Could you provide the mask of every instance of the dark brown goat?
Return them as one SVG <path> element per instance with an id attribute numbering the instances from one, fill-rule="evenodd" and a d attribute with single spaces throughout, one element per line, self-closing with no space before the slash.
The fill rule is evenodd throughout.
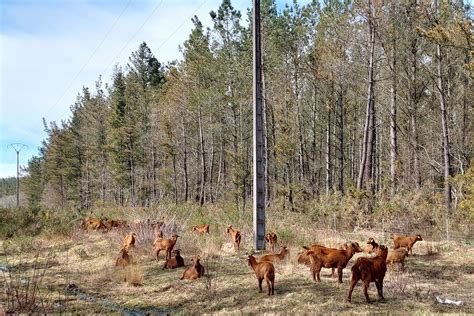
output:
<path id="1" fill-rule="evenodd" d="M 266 243 L 270 244 L 272 253 L 273 252 L 275 252 L 275 246 L 277 243 L 277 237 L 276 233 L 272 232 L 265 234 L 265 239 Z"/>
<path id="2" fill-rule="evenodd" d="M 268 290 L 268 295 L 274 295 L 275 270 L 273 264 L 267 261 L 259 262 L 250 254 L 248 257 L 248 262 L 249 266 L 251 266 L 254 271 L 258 281 L 259 288 L 259 292 L 263 292 L 262 285 L 263 280 L 265 280 L 267 284 Z"/>
<path id="3" fill-rule="evenodd" d="M 401 247 L 406 247 L 410 254 L 413 255 L 412 250 L 412 249 L 414 245 L 417 241 L 421 241 L 423 240 L 421 236 L 422 235 L 410 236 L 405 236 L 394 234 L 392 237 L 394 244 L 394 245 L 393 249 L 397 249 Z"/>
<path id="4" fill-rule="evenodd" d="M 122 248 L 119 253 L 119 255 L 117 259 L 116 260 L 115 266 L 120 266 L 124 268 L 125 267 L 129 265 L 131 261 L 131 259 L 126 249 Z"/>
<path id="5" fill-rule="evenodd" d="M 352 277 L 348 295 L 348 300 L 350 303 L 353 290 L 359 280 L 362 280 L 364 284 L 364 294 L 367 302 L 370 303 L 370 299 L 368 295 L 368 289 L 371 282 L 375 282 L 377 289 L 379 298 L 383 300 L 383 281 L 387 269 L 386 266 L 386 262 L 388 251 L 387 247 L 381 245 L 375 250 L 376 256 L 370 258 L 366 257 L 358 258 L 358 259 L 351 269 L 352 273 Z"/>
<path id="6" fill-rule="evenodd" d="M 174 255 L 174 257 L 170 259 L 167 259 L 163 267 L 163 269 L 173 269 L 184 266 L 184 261 L 183 257 L 180 256 L 180 250 L 178 249 L 172 251 L 172 252 Z"/>
<path id="7" fill-rule="evenodd" d="M 375 239 L 372 237 L 370 237 L 367 242 L 367 246 L 365 247 L 364 248 L 364 252 L 369 253 L 369 254 L 374 253 L 376 248 L 378 247 L 378 243 L 376 243 Z"/>
<path id="8" fill-rule="evenodd" d="M 349 261 L 355 253 L 363 251 L 360 247 L 357 242 L 353 242 L 348 244 L 345 249 L 321 249 L 319 253 L 311 251 L 309 252 L 311 264 L 311 270 L 313 278 L 316 282 L 316 275 L 318 283 L 320 281 L 320 271 L 322 267 L 329 268 L 337 268 L 338 272 L 338 282 L 342 284 L 343 270 Z"/>
<path id="9" fill-rule="evenodd" d="M 195 256 L 192 258 L 193 264 L 192 266 L 187 268 L 183 273 L 181 280 L 185 279 L 194 280 L 200 278 L 204 275 L 205 270 L 203 266 L 200 263 L 200 258 L 199 256 Z"/>

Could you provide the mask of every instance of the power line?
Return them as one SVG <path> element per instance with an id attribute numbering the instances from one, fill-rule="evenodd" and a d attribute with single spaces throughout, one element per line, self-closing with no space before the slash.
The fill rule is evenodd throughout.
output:
<path id="1" fill-rule="evenodd" d="M 144 22 L 135 33 L 127 42 L 122 48 L 112 61 L 107 67 L 104 72 L 105 73 L 109 71 L 111 67 L 124 50 L 136 36 L 139 32 L 153 15 L 154 13 L 159 7 L 162 4 L 163 0 L 154 8 L 154 9 Z M 155 52 L 160 50 L 181 28 L 185 25 L 187 21 L 193 17 L 196 13 L 202 6 L 210 0 L 203 0 L 199 5 L 193 12 L 189 17 L 182 21 L 182 23 L 167 37 L 155 51 Z M 70 109 L 68 109 L 63 112 L 61 116 L 62 116 Z"/>
<path id="2" fill-rule="evenodd" d="M 120 19 L 129 6 L 132 1 L 133 0 L 129 0 L 121 12 L 112 25 L 106 33 L 99 44 L 94 50 L 87 60 L 69 83 L 65 90 L 62 93 L 55 103 L 48 109 L 45 115 L 45 117 L 47 116 L 52 109 L 56 107 L 72 86 L 75 81 L 78 77 L 83 72 L 85 68 L 90 62 L 94 56 L 103 44 L 117 24 Z"/>
<path id="3" fill-rule="evenodd" d="M 112 59 L 110 63 L 107 67 L 105 71 L 106 73 L 122 53 L 125 49 L 130 43 L 137 35 L 146 24 L 149 20 L 154 14 L 159 7 L 160 7 L 164 0 L 161 0 L 155 7 L 150 14 L 141 25 L 133 35 L 126 43 L 115 57 L 115 58 Z"/>

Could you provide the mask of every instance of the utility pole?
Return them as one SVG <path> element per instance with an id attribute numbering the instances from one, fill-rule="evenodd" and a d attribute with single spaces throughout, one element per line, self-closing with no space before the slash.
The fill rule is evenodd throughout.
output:
<path id="1" fill-rule="evenodd" d="M 254 59 L 253 66 L 253 102 L 254 106 L 253 111 L 253 218 L 255 242 L 255 250 L 265 250 L 265 245 L 264 239 L 265 233 L 265 170 L 264 153 L 265 151 L 263 129 L 262 84 L 261 42 L 260 25 L 260 0 L 253 0 L 253 55 Z"/>
<path id="2" fill-rule="evenodd" d="M 16 188 L 16 192 L 17 208 L 19 205 L 19 154 L 21 150 L 25 147 L 27 147 L 26 145 L 19 143 L 11 143 L 13 144 L 9 144 L 8 147 L 12 147 L 15 150 L 17 158 L 17 175 Z"/>

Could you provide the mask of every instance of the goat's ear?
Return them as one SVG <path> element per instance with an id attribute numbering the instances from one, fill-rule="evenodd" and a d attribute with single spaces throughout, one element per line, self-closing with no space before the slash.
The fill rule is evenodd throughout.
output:
<path id="1" fill-rule="evenodd" d="M 302 246 L 303 249 L 308 250 L 309 250 L 309 247 L 307 246 Z"/>

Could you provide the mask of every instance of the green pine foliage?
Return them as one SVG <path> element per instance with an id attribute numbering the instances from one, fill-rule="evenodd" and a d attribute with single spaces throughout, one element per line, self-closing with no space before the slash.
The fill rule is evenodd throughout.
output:
<path id="1" fill-rule="evenodd" d="M 218 9 L 210 12 L 212 25 L 204 26 L 197 16 L 193 18 L 194 27 L 182 47 L 183 60 L 163 64 L 146 43 L 142 43 L 130 56 L 128 64 L 116 67 L 110 84 L 104 88 L 100 77 L 94 91 L 84 88 L 71 108 L 71 118 L 63 122 L 44 123 L 47 134 L 38 156 L 31 158 L 24 183 L 29 204 L 33 209 L 44 205 L 91 209 L 98 205 L 148 206 L 160 203 L 230 203 L 241 211 L 251 204 L 252 183 L 252 29 L 242 20 L 251 17 L 236 10 L 230 0 L 223 0 Z M 265 0 L 262 4 L 262 35 L 264 82 L 264 123 L 266 150 L 265 159 L 268 202 L 278 208 L 291 211 L 308 211 L 315 201 L 325 200 L 327 195 L 372 196 L 367 191 L 354 189 L 359 171 L 367 97 L 367 70 L 369 50 L 366 2 L 334 0 L 300 5 L 296 0 L 278 12 L 275 1 Z M 376 135 L 372 165 L 376 207 L 384 208 L 380 201 L 389 200 L 390 183 L 396 180 L 396 193 L 401 196 L 416 189 L 413 157 L 416 152 L 420 160 L 419 171 L 423 190 L 436 195 L 443 183 L 443 155 L 435 72 L 436 44 L 443 44 L 447 62 L 445 69 L 453 175 L 462 174 L 468 169 L 474 148 L 472 75 L 469 71 L 472 48 L 472 27 L 468 7 L 443 2 L 443 18 L 437 21 L 431 3 L 399 2 L 376 2 L 374 25 L 376 32 L 375 55 L 375 87 Z M 397 120 L 398 142 L 395 180 L 390 178 L 390 93 L 393 73 L 397 79 Z M 392 69 L 390 47 L 395 40 L 397 68 Z M 417 66 L 415 80 L 411 69 L 413 55 Z M 6 195 L 9 181 L 2 182 Z M 412 136 L 415 126 L 417 139 Z"/>

